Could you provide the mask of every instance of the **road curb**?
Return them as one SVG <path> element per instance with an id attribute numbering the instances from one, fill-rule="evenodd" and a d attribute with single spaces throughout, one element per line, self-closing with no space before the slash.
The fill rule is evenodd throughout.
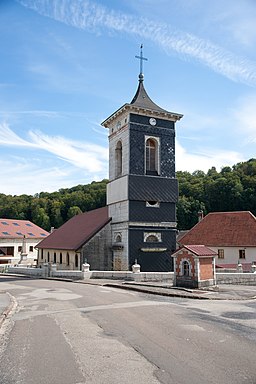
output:
<path id="1" fill-rule="evenodd" d="M 0 329 L 1 327 L 8 316 L 17 305 L 16 299 L 8 292 L 4 292 L 9 296 L 10 300 L 10 302 L 9 306 L 5 308 L 5 309 L 0 316 Z"/>
<path id="2" fill-rule="evenodd" d="M 107 283 L 103 285 L 105 286 L 112 287 L 127 290 L 133 290 L 133 291 L 162 296 L 169 297 L 186 298 L 191 299 L 210 300 L 216 300 L 216 298 L 211 298 L 198 295 L 190 295 L 185 293 L 177 292 L 176 293 L 172 292 L 167 292 L 161 291 L 160 287 L 159 291 L 154 290 L 151 290 L 147 288 L 141 287 L 120 285 L 116 284 Z"/>

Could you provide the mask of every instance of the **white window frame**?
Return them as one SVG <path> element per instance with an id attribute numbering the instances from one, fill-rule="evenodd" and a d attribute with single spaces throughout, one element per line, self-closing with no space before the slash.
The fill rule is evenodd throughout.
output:
<path id="1" fill-rule="evenodd" d="M 157 238 L 157 242 L 162 242 L 162 234 L 159 232 L 144 232 L 144 242 L 147 242 L 147 238 L 151 236 L 155 236 Z"/>
<path id="2" fill-rule="evenodd" d="M 149 136 L 145 135 L 144 150 L 144 173 L 147 174 L 147 149 L 146 151 L 147 141 L 150 139 L 156 142 L 156 171 L 159 176 L 160 174 L 160 138 L 158 137 L 153 136 Z"/>

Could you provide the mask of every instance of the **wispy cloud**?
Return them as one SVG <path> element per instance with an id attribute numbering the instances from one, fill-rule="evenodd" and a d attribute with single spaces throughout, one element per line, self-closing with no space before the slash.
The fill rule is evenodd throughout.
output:
<path id="1" fill-rule="evenodd" d="M 207 10 L 210 21 L 217 21 L 217 25 L 216 23 L 212 24 L 216 27 L 220 26 L 219 27 L 219 32 L 226 37 L 231 37 L 231 44 L 233 39 L 233 41 L 241 46 L 249 49 L 253 49 L 255 45 L 256 41 L 256 36 L 255 19 L 256 13 L 255 2 L 250 0 L 245 0 L 241 2 L 240 0 L 226 0 L 224 7 L 222 2 L 211 2 L 210 7 L 207 7 Z"/>
<path id="2" fill-rule="evenodd" d="M 245 96 L 237 102 L 236 109 L 231 110 L 231 114 L 237 128 L 237 132 L 243 135 L 243 140 L 244 144 L 252 143 L 256 142 L 256 95 L 251 94 Z"/>
<path id="3" fill-rule="evenodd" d="M 56 191 L 62 187 L 70 185 L 71 186 L 76 184 L 69 184 L 68 177 L 71 177 L 70 172 L 58 166 L 54 166 L 43 164 L 37 159 L 27 159 L 17 156 L 9 156 L 8 158 L 0 159 L 0 175 L 2 180 L 6 180 L 6 183 L 1 183 L 0 193 L 16 195 L 25 194 L 33 195 L 42 191 Z"/>
<path id="4" fill-rule="evenodd" d="M 28 135 L 29 139 L 26 140 L 17 135 L 5 122 L 0 125 L 0 145 L 19 147 L 23 147 L 40 150 L 48 152 L 62 160 L 68 162 L 76 167 L 81 168 L 88 172 L 93 173 L 102 172 L 106 167 L 108 159 L 108 148 L 102 146 L 93 144 L 86 142 L 79 142 L 58 136 L 52 136 L 46 135 L 39 131 L 29 131 Z"/>
<path id="5" fill-rule="evenodd" d="M 88 121 L 88 115 L 87 113 L 79 112 L 61 111 L 47 110 L 0 110 L 0 114 L 3 115 L 13 116 L 16 115 L 16 116 L 23 115 L 29 115 L 37 117 L 55 118 L 68 117 L 75 117 L 82 118 Z M 99 126 L 99 123 L 90 121 L 90 123 L 94 124 L 98 126 Z"/>
<path id="6" fill-rule="evenodd" d="M 121 32 L 135 35 L 143 39 L 149 39 L 160 46 L 169 54 L 175 52 L 184 58 L 197 60 L 215 71 L 232 80 L 251 85 L 256 85 L 256 63 L 245 58 L 239 57 L 217 45 L 207 40 L 198 37 L 192 34 L 177 30 L 168 24 L 155 22 L 145 18 L 137 17 L 110 9 L 91 1 L 67 0 L 58 0 L 54 1 L 46 0 L 16 0 L 21 4 L 43 15 L 75 27 L 97 33 L 105 29 L 110 31 L 119 33 Z"/>
<path id="7" fill-rule="evenodd" d="M 13 131 L 9 128 L 8 124 L 4 123 L 0 124 L 0 144 L 10 146 L 23 147 L 27 147 L 34 148 L 36 147 L 35 144 L 29 142 L 25 140 L 20 137 Z"/>
<path id="8" fill-rule="evenodd" d="M 97 181 L 107 177 L 108 159 L 108 149 L 105 147 L 84 142 L 69 141 L 61 137 L 51 136 L 45 135 L 40 132 L 30 131 L 28 135 L 28 139 L 23 139 L 10 129 L 6 122 L 0 125 L 0 146 L 16 147 L 27 149 L 27 156 L 21 157 L 21 153 L 17 156 L 9 155 L 3 159 L 0 159 L 0 176 L 2 180 L 8 180 L 8 182 L 1 184 L 0 192 L 8 194 L 33 194 L 43 191 L 54 191 L 64 187 L 71 187 L 77 184 L 85 184 L 93 180 Z M 198 149 L 193 153 L 189 152 L 177 141 L 176 146 L 176 169 L 186 171 L 192 172 L 199 169 L 206 172 L 214 165 L 218 170 L 223 166 L 227 165 L 231 166 L 239 162 L 244 160 L 240 154 L 234 151 L 225 151 L 203 148 L 202 150 Z M 52 156 L 47 158 L 47 162 L 43 156 L 38 157 L 38 151 L 44 151 Z"/>
<path id="9" fill-rule="evenodd" d="M 187 152 L 185 148 L 181 146 L 181 145 L 178 141 L 176 144 L 176 167 L 177 171 L 185 171 L 192 172 L 196 170 L 201 170 L 207 172 L 210 168 L 214 166 L 219 170 L 224 166 L 231 166 L 239 162 L 247 160 L 241 156 L 241 154 L 235 151 L 227 151 L 215 149 L 211 148 L 211 149 L 204 148 L 204 149 L 193 152 Z"/>
<path id="10" fill-rule="evenodd" d="M 70 188 L 76 185 L 90 183 L 92 180 L 99 181 L 107 177 L 106 172 L 98 173 L 96 178 L 94 174 L 89 174 L 66 163 L 56 161 L 54 162 L 36 157 L 24 158 L 20 156 L 8 156 L 8 158 L 0 159 L 0 174 L 1 180 L 6 180 L 6 182 L 0 184 L 0 193 L 15 195 L 26 194 L 31 195 L 44 191 L 51 192 L 59 190 L 61 188 Z"/>

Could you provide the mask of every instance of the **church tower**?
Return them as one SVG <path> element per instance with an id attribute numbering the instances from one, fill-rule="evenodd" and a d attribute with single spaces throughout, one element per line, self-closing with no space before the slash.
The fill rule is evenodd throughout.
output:
<path id="1" fill-rule="evenodd" d="M 176 204 L 178 197 L 178 183 L 175 177 L 175 122 L 181 119 L 183 115 L 164 110 L 153 102 L 149 97 L 144 86 L 144 77 L 142 70 L 143 56 L 141 47 L 140 56 L 136 56 L 140 61 L 139 84 L 135 95 L 131 102 L 124 105 L 102 122 L 102 126 L 109 129 L 109 183 L 107 187 L 107 203 L 109 211 L 109 217 L 112 217 L 112 236 L 113 270 L 129 270 L 136 260 L 141 266 L 141 271 L 172 271 L 171 253 L 176 249 Z"/>

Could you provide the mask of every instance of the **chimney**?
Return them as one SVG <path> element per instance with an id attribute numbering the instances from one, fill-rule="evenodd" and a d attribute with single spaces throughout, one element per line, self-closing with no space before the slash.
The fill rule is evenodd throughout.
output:
<path id="1" fill-rule="evenodd" d="M 203 219 L 204 215 L 202 210 L 201 210 L 199 211 L 198 212 L 198 222 L 199 222 Z"/>

